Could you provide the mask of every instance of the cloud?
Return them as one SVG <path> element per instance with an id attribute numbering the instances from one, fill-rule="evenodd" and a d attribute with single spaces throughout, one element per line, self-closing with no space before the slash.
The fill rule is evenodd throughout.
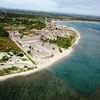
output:
<path id="1" fill-rule="evenodd" d="M 65 13 L 70 13 L 83 14 L 98 15 L 100 16 L 100 0 L 53 0 L 58 3 L 58 7 L 57 11 L 59 11 Z"/>
<path id="2" fill-rule="evenodd" d="M 32 10 L 45 11 L 52 11 L 56 12 L 69 13 L 84 14 L 93 14 L 100 15 L 100 5 L 99 7 L 100 3 L 100 0 L 0 0 L 0 7 L 12 8 L 17 9 L 15 8 L 20 9 Z"/>
<path id="3" fill-rule="evenodd" d="M 13 5 L 19 6 L 20 5 L 33 6 L 34 9 L 34 5 L 36 7 L 56 7 L 57 5 L 57 3 L 51 0 L 0 0 L 1 3 Z"/>

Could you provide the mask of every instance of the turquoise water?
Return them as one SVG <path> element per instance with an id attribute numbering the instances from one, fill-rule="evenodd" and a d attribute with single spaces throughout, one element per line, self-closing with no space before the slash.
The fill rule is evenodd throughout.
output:
<path id="1" fill-rule="evenodd" d="M 59 63 L 58 63 L 51 68 L 50 70 L 51 72 L 62 80 L 69 84 L 73 87 L 80 91 L 81 92 L 86 93 L 90 93 L 94 91 L 100 84 L 100 24 L 98 23 L 80 22 L 58 22 L 58 24 L 66 25 L 69 26 L 73 27 L 77 30 L 79 31 L 81 38 L 79 41 L 79 43 L 73 47 L 74 51 L 70 56 Z"/>

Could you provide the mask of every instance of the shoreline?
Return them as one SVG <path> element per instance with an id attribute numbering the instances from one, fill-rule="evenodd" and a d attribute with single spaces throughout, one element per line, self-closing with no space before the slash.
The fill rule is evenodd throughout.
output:
<path id="1" fill-rule="evenodd" d="M 56 21 L 59 22 L 79 22 L 92 23 L 100 23 L 100 22 L 92 21 L 87 21 L 75 20 L 71 21 L 73 20 L 68 20 L 64 21 Z M 55 20 L 54 22 L 56 22 Z"/>
<path id="2" fill-rule="evenodd" d="M 17 73 L 3 76 L 0 76 L 0 81 L 4 81 L 4 80 L 18 76 L 25 76 L 30 74 L 35 73 L 39 71 L 47 68 L 51 66 L 55 63 L 64 58 L 70 55 L 71 53 L 72 51 L 73 53 L 73 46 L 77 44 L 79 42 L 80 36 L 79 32 L 75 29 L 72 27 L 71 27 L 77 34 L 77 38 L 73 44 L 72 45 L 72 46 L 65 50 L 61 53 L 60 52 L 55 55 L 54 57 L 49 60 L 49 62 L 46 62 L 46 63 L 42 65 L 38 65 L 37 67 L 39 68 L 35 69 L 29 71 Z"/>

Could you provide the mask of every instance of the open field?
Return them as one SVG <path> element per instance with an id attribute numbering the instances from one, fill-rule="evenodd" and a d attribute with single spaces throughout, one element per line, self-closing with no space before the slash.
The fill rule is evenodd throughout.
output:
<path id="1" fill-rule="evenodd" d="M 12 50 L 19 51 L 20 52 L 21 51 L 17 45 L 10 39 L 7 37 L 2 37 L 4 38 L 0 37 L 0 52 L 6 52 Z"/>
<path id="2" fill-rule="evenodd" d="M 32 63 L 23 52 L 16 44 L 15 42 L 10 39 L 9 34 L 4 28 L 0 27 L 0 76 L 11 74 L 22 72 L 29 70 L 31 70 L 35 68 L 33 64 Z"/>

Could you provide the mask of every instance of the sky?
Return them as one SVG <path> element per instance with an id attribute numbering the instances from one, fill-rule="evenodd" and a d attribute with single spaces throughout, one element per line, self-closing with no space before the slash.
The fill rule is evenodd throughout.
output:
<path id="1" fill-rule="evenodd" d="M 78 14 L 93 15 L 95 15 L 100 16 L 100 0 L 0 0 L 0 7 L 6 8 L 17 9 L 29 10 L 44 11 L 55 12 L 64 13 L 68 14 L 66 13 Z"/>

